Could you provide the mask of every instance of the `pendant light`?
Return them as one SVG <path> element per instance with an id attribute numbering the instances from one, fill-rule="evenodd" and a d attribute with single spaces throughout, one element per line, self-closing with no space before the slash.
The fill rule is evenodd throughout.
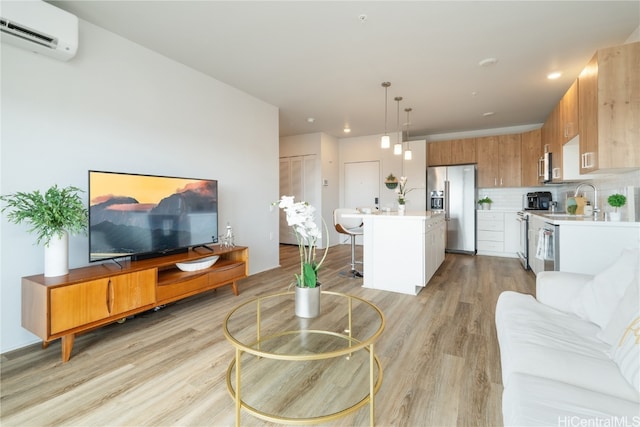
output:
<path id="1" fill-rule="evenodd" d="M 385 88 L 385 119 L 384 134 L 381 138 L 381 147 L 382 149 L 386 149 L 390 148 L 390 138 L 387 132 L 387 106 L 388 104 L 387 91 L 391 84 L 390 82 L 384 82 L 380 85 Z"/>
<path id="2" fill-rule="evenodd" d="M 412 110 L 412 108 L 405 108 L 405 110 L 404 110 L 407 114 L 407 120 L 406 124 L 407 128 L 406 134 L 407 138 L 407 148 L 405 152 L 404 153 L 404 159 L 407 160 L 412 160 L 412 152 L 410 147 L 409 136 L 409 130 L 410 122 L 409 115 Z"/>
<path id="3" fill-rule="evenodd" d="M 395 97 L 394 99 L 397 103 L 397 122 L 398 138 L 395 144 L 394 145 L 394 152 L 393 150 L 394 155 L 401 155 L 402 153 L 402 133 L 399 120 L 400 102 L 403 98 L 401 97 Z"/>

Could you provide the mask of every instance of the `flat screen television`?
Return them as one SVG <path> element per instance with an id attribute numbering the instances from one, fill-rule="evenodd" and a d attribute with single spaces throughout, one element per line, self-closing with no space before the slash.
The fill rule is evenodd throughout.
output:
<path id="1" fill-rule="evenodd" d="M 89 261 L 92 262 L 123 257 L 130 257 L 135 260 L 188 251 L 190 247 L 202 246 L 218 242 L 218 197 L 217 180 L 173 177 L 98 171 L 90 170 L 88 190 L 89 206 Z"/>

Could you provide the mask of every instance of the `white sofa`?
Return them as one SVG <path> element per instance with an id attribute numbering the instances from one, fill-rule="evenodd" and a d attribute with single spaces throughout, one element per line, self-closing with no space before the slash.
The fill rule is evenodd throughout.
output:
<path id="1" fill-rule="evenodd" d="M 545 272 L 538 274 L 536 282 L 536 297 L 510 291 L 503 292 L 499 297 L 496 308 L 496 324 L 502 364 L 503 397 L 502 408 L 504 426 L 640 426 L 640 252 L 635 249 L 624 251 L 614 264 L 595 276 L 558 272 Z"/>

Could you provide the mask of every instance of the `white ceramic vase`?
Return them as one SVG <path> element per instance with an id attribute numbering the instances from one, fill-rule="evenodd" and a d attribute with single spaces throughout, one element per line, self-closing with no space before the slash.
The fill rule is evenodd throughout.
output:
<path id="1" fill-rule="evenodd" d="M 621 219 L 621 212 L 616 211 L 614 212 L 610 212 L 609 215 L 609 220 L 612 221 L 620 221 Z"/>
<path id="2" fill-rule="evenodd" d="M 403 215 L 404 215 L 406 207 L 407 206 L 403 204 L 399 204 L 398 207 L 398 214 Z"/>
<path id="3" fill-rule="evenodd" d="M 319 285 L 313 288 L 295 286 L 295 315 L 302 318 L 314 318 L 318 316 L 320 312 L 320 296 L 321 294 L 320 287 Z"/>
<path id="4" fill-rule="evenodd" d="M 55 236 L 50 240 L 49 244 L 44 247 L 44 277 L 51 277 L 60 276 L 68 274 L 68 234 L 65 230 L 61 237 Z"/>

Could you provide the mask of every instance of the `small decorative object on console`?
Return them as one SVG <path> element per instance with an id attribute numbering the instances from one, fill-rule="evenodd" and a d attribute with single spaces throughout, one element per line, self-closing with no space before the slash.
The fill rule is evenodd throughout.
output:
<path id="1" fill-rule="evenodd" d="M 224 235 L 220 236 L 221 246 L 224 248 L 231 248 L 235 247 L 233 230 L 232 229 L 231 225 L 228 223 L 226 227 L 226 231 Z"/>
<path id="2" fill-rule="evenodd" d="M 219 256 L 213 256 L 205 258 L 191 261 L 176 263 L 176 265 L 180 270 L 188 272 L 191 271 L 195 271 L 205 269 L 211 267 L 219 258 Z"/>

